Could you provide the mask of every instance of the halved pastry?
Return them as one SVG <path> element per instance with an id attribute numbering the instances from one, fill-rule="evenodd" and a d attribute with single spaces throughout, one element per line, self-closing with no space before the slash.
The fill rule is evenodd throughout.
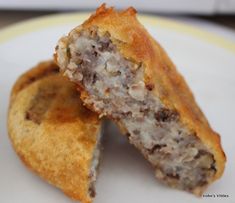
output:
<path id="1" fill-rule="evenodd" d="M 59 74 L 59 69 L 53 62 L 49 61 L 41 63 L 21 76 L 17 81 L 12 90 L 11 99 L 8 116 L 8 130 L 11 141 L 16 152 L 25 164 L 27 166 L 50 183 L 61 189 L 65 194 L 74 199 L 79 200 L 84 203 L 90 203 L 95 195 L 94 186 L 97 174 L 96 170 L 99 162 L 101 129 L 101 123 L 96 114 L 91 112 L 82 106 L 76 86 L 64 77 Z"/>
<path id="2" fill-rule="evenodd" d="M 178 72 L 162 47 L 156 42 L 139 22 L 136 17 L 136 11 L 132 8 L 120 12 L 102 5 L 90 18 L 81 25 L 75 28 L 66 36 L 60 39 L 56 48 L 55 60 L 65 74 L 78 85 L 81 92 L 81 98 L 87 107 L 103 116 L 107 116 L 115 121 L 127 135 L 130 142 L 136 146 L 155 168 L 156 177 L 169 186 L 189 191 L 197 195 L 201 195 L 204 189 L 211 183 L 222 175 L 226 159 L 220 141 L 219 135 L 212 130 L 205 117 L 196 103 L 194 98 L 184 79 Z"/>

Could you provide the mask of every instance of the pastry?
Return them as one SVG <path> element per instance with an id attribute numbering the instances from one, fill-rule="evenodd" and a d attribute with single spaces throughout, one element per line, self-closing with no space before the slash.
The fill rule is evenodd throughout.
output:
<path id="1" fill-rule="evenodd" d="M 74 199 L 79 200 L 83 203 L 90 203 L 95 195 L 94 185 L 97 175 L 97 167 L 99 162 L 101 130 L 101 122 L 96 114 L 91 112 L 82 105 L 79 97 L 79 93 L 76 89 L 76 85 L 72 83 L 66 78 L 59 74 L 59 69 L 56 64 L 51 61 L 41 63 L 34 68 L 23 74 L 16 82 L 12 90 L 8 115 L 8 129 L 10 138 L 14 149 L 26 166 L 53 185 L 57 187 L 70 197 Z"/>
<path id="2" fill-rule="evenodd" d="M 106 116 L 115 121 L 128 138 L 130 142 L 138 148 L 155 169 L 156 177 L 164 183 L 170 186 L 191 192 L 200 196 L 207 186 L 223 174 L 226 159 L 221 145 L 220 136 L 213 131 L 204 115 L 198 106 L 190 89 L 184 79 L 161 46 L 146 30 L 136 18 L 136 11 L 133 7 L 123 11 L 117 11 L 113 8 L 107 8 L 103 5 L 82 24 L 75 28 L 66 36 L 61 38 L 56 47 L 55 60 L 62 71 L 70 80 L 76 83 L 81 94 L 81 99 L 87 107 L 96 112 L 101 116 Z"/>

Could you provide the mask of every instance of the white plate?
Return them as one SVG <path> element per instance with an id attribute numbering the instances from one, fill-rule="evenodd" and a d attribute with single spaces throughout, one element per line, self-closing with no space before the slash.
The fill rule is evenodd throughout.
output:
<path id="1" fill-rule="evenodd" d="M 158 40 L 167 51 L 181 72 L 185 77 L 196 96 L 198 102 L 207 116 L 213 128 L 221 134 L 222 143 L 228 159 L 225 172 L 222 178 L 209 187 L 205 194 L 217 195 L 218 194 L 226 195 L 230 197 L 206 197 L 198 198 L 185 192 L 171 189 L 160 184 L 154 177 L 154 171 L 133 146 L 129 145 L 125 139 L 120 135 L 115 127 L 109 126 L 105 133 L 104 153 L 97 185 L 97 196 L 94 203 L 129 203 L 184 202 L 235 202 L 234 190 L 235 186 L 235 126 L 234 122 L 235 108 L 235 43 L 195 28 L 161 18 L 141 16 L 140 19 L 153 36 Z M 54 202 L 58 203 L 73 202 L 57 189 L 51 186 L 32 173 L 22 164 L 13 150 L 7 135 L 6 120 L 10 89 L 18 76 L 38 62 L 52 57 L 54 47 L 59 37 L 66 33 L 74 26 L 81 23 L 87 16 L 86 14 L 64 14 L 36 19 L 13 26 L 0 32 L 0 85 L 1 89 L 0 122 L 1 135 L 0 146 L 0 202 L 7 203 L 50 203 Z"/>

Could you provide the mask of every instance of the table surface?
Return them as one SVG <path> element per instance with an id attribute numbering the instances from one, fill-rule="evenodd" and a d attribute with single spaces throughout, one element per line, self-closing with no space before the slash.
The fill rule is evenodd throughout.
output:
<path id="1" fill-rule="evenodd" d="M 32 18 L 43 16 L 45 15 L 58 13 L 59 12 L 37 11 L 1 11 L 0 9 L 0 29 L 12 24 L 25 20 Z M 210 22 L 230 28 L 235 31 L 235 15 L 228 15 L 224 16 L 220 15 L 218 16 L 188 16 L 200 20 L 205 20 L 209 22 Z M 169 17 L 173 17 L 175 16 L 171 16 Z"/>

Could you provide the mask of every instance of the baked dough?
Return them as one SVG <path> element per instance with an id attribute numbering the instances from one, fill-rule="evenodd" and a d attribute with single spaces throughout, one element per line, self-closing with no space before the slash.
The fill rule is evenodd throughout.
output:
<path id="1" fill-rule="evenodd" d="M 57 45 L 55 53 L 55 61 L 64 73 L 77 84 L 81 94 L 81 99 L 87 107 L 103 116 L 107 116 L 115 121 L 128 137 L 130 142 L 136 146 L 155 168 L 156 177 L 170 186 L 188 191 L 200 196 L 206 187 L 221 176 L 224 170 L 226 158 L 221 145 L 220 136 L 212 130 L 207 120 L 198 106 L 186 82 L 159 43 L 155 41 L 136 18 L 136 10 L 132 7 L 119 12 L 112 8 L 107 8 L 103 5 L 82 24 L 75 28 L 66 36 L 61 38 Z"/>
<path id="2" fill-rule="evenodd" d="M 16 82 L 12 90 L 8 118 L 8 129 L 10 138 L 14 149 L 26 166 L 53 185 L 61 189 L 65 194 L 74 199 L 79 200 L 84 203 L 91 203 L 94 196 L 94 184 L 96 177 L 96 171 L 99 159 L 99 144 L 101 133 L 101 123 L 96 114 L 91 112 L 82 106 L 76 86 L 64 77 L 59 74 L 59 68 L 51 61 L 46 61 L 39 64 L 35 67 L 22 75 Z"/>

